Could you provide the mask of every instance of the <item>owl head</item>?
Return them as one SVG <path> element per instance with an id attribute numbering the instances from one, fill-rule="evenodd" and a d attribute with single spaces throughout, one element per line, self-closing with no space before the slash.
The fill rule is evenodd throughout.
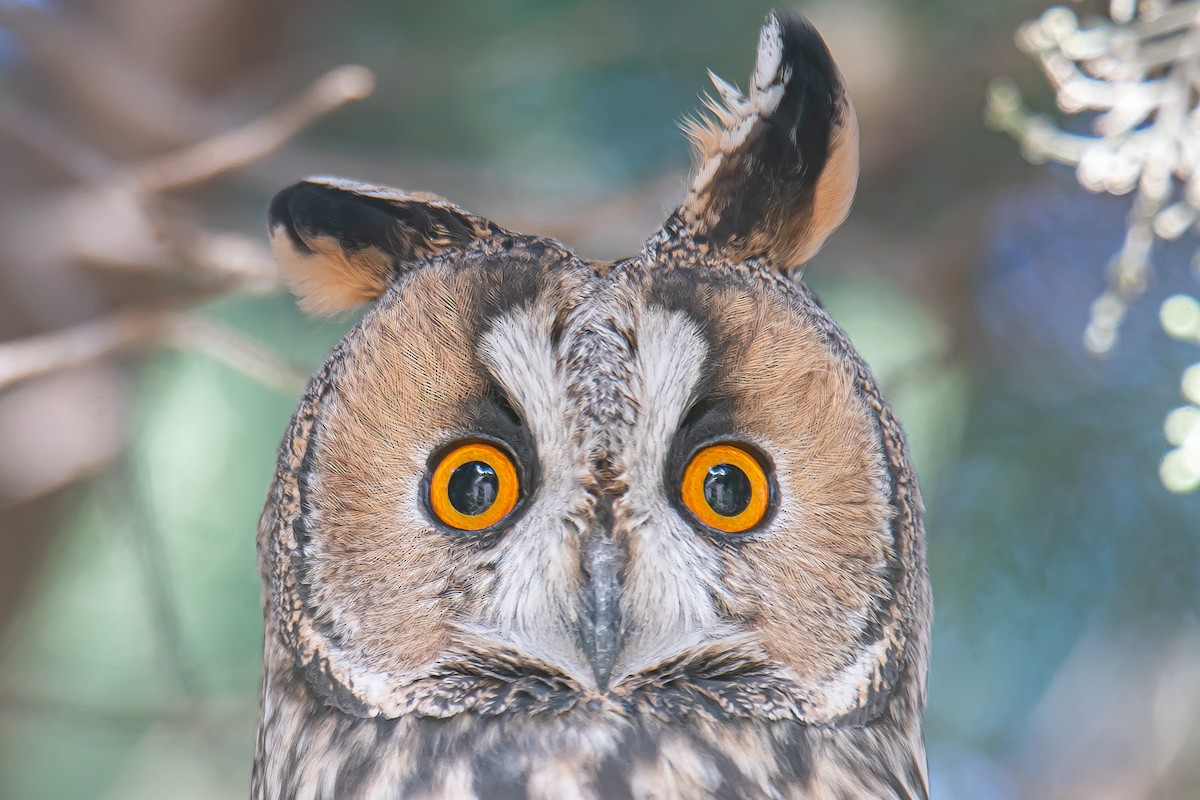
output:
<path id="1" fill-rule="evenodd" d="M 318 701 L 354 717 L 539 715 L 590 707 L 679 719 L 701 713 L 739 719 L 792 720 L 817 726 L 868 725 L 902 694 L 914 726 L 922 702 L 930 615 L 918 494 L 902 434 L 875 380 L 846 337 L 796 275 L 849 211 L 858 173 L 856 118 L 834 63 L 819 35 L 803 20 L 772 15 L 762 31 L 754 72 L 744 93 L 717 79 L 711 120 L 687 125 L 697 164 L 685 198 L 635 256 L 605 264 L 582 258 L 555 240 L 515 233 L 437 197 L 336 178 L 309 178 L 282 191 L 269 206 L 272 245 L 287 281 L 304 308 L 322 314 L 370 304 L 312 380 L 287 433 L 260 533 L 260 564 L 267 586 L 268 646 Z"/>

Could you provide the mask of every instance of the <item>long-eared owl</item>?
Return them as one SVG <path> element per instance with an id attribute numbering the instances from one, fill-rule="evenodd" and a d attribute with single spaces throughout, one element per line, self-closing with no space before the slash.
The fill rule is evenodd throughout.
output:
<path id="1" fill-rule="evenodd" d="M 286 433 L 257 539 L 265 588 L 265 674 L 253 787 L 254 798 L 516 798 L 578 800 L 609 798 L 928 798 L 922 728 L 931 611 L 919 497 L 902 433 L 875 380 L 846 337 L 795 274 L 847 215 L 859 173 L 857 120 L 834 61 L 818 33 L 802 19 L 772 14 L 762 30 L 754 71 L 744 92 L 717 78 L 711 118 L 688 125 L 697 163 L 684 200 L 634 256 L 606 264 L 581 258 L 557 241 L 512 232 L 437 197 L 336 178 L 310 178 L 279 192 L 268 209 L 273 249 L 303 308 L 324 314 L 371 303 L 310 382 Z"/>

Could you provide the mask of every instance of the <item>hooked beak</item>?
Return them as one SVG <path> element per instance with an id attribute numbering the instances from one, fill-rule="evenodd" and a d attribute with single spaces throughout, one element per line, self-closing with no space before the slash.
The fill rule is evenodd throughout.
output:
<path id="1" fill-rule="evenodd" d="M 598 519 L 596 527 L 587 538 L 584 549 L 582 565 L 585 579 L 580 626 L 581 647 L 592 667 L 597 686 L 602 692 L 607 689 L 614 667 L 621 640 L 619 605 L 620 584 L 618 578 L 621 565 L 621 552 L 612 539 L 611 528 L 606 519 Z"/>

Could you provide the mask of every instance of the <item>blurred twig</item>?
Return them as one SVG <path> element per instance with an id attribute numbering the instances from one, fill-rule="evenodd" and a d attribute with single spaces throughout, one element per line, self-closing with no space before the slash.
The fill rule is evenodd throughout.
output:
<path id="1" fill-rule="evenodd" d="M 346 103 L 366 97 L 373 90 L 374 76 L 365 67 L 345 66 L 325 74 L 298 97 L 248 124 L 171 153 L 121 167 L 50 121 L 12 104 L 0 107 L 0 130 L 63 168 L 83 184 L 70 201 L 58 204 L 62 214 L 95 214 L 99 220 L 87 219 L 81 226 L 85 231 L 106 228 L 104 236 L 61 245 L 63 251 L 90 268 L 151 269 L 168 274 L 184 274 L 194 282 L 192 305 L 218 293 L 272 289 L 278 284 L 269 256 L 261 245 L 237 234 L 214 231 L 189 223 L 164 209 L 160 194 L 192 186 L 265 157 L 315 120 Z M 253 378 L 275 386 L 297 386 L 302 379 L 282 358 L 232 331 L 184 314 L 175 307 L 127 308 L 97 320 L 0 345 L 0 388 L 20 381 L 88 364 L 125 351 L 159 345 L 198 348 Z M 70 232 L 70 222 L 44 226 Z M 156 258 L 165 244 L 165 259 Z M 32 236 L 43 236 L 41 227 Z M 114 233 L 112 225 L 124 225 Z"/>
<path id="2" fill-rule="evenodd" d="M 148 596 L 146 606 L 149 611 L 165 669 L 177 689 L 196 710 L 201 706 L 202 692 L 185 650 L 182 619 L 175 592 L 170 589 L 170 572 L 163 546 L 150 512 L 134 485 L 135 477 L 126 457 L 121 469 L 101 482 L 106 490 L 113 512 L 126 523 L 120 527 L 128 533 L 129 542 L 143 576 Z"/>
<path id="3" fill-rule="evenodd" d="M 137 165 L 132 171 L 133 181 L 138 191 L 149 194 L 181 189 L 213 178 L 262 158 L 284 144 L 312 122 L 348 103 L 368 97 L 375 87 L 374 74 L 364 66 L 348 65 L 331 71 L 316 81 L 300 96 L 245 126 L 218 135 L 187 148 Z"/>
<path id="4" fill-rule="evenodd" d="M 147 347 L 166 346 L 199 350 L 255 380 L 284 389 L 291 389 L 303 384 L 304 376 L 280 355 L 230 329 L 173 308 L 128 309 L 106 318 L 77 326 L 0 345 L 0 389 L 16 383 L 56 372 L 83 366 L 116 354 Z"/>
<path id="5" fill-rule="evenodd" d="M 66 329 L 0 345 L 0 388 L 55 372 L 83 366 L 134 347 L 147 345 L 160 340 L 168 319 L 174 312 L 159 310 L 127 310 L 107 318 Z"/>
<path id="6" fill-rule="evenodd" d="M 183 349 L 201 352 L 259 383 L 288 392 L 295 392 L 304 386 L 307 375 L 279 353 L 245 336 L 230 328 L 191 314 L 177 314 L 163 337 L 163 343 Z"/>
<path id="7" fill-rule="evenodd" d="M 0 106 L 0 135 L 6 136 L 78 180 L 87 183 L 97 183 L 111 179 L 117 171 L 116 165 L 98 150 L 87 143 L 79 139 L 51 120 L 33 110 L 10 103 Z"/>

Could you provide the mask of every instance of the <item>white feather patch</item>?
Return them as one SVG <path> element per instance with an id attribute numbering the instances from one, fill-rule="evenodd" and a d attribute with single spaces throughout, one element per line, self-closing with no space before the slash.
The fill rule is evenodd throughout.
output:
<path id="1" fill-rule="evenodd" d="M 669 447 L 691 403 L 709 351 L 699 327 L 682 313 L 645 309 L 639 319 L 639 339 L 654 344 L 637 350 L 635 400 L 641 411 L 620 456 L 629 488 L 620 513 L 630 538 L 629 549 L 637 555 L 628 564 L 620 607 L 628 637 L 614 673 L 614 681 L 730 632 L 712 604 L 712 593 L 719 590 L 719 561 L 710 548 L 667 500 L 665 466 Z"/>
<path id="2" fill-rule="evenodd" d="M 724 159 L 742 146 L 757 122 L 774 114 L 783 97 L 788 76 L 782 64 L 783 44 L 779 19 L 772 13 L 760 34 L 756 61 L 748 96 L 744 96 L 730 84 L 710 72 L 710 77 L 724 106 L 715 108 L 716 102 L 710 98 L 705 102 L 715 117 L 702 121 L 692 120 L 685 124 L 684 129 L 696 150 L 698 166 L 683 208 L 684 217 L 692 224 L 712 223 L 705 201 L 707 188 L 720 168 Z"/>
<path id="3" fill-rule="evenodd" d="M 583 460 L 573 439 L 565 378 L 559 367 L 551 339 L 553 310 L 540 305 L 533 311 L 520 309 L 499 320 L 481 337 L 480 356 L 530 426 L 541 463 L 541 484 L 530 508 L 504 539 L 491 611 L 489 638 L 559 668 L 586 686 L 595 682 L 591 670 L 578 647 L 575 631 L 568 624 L 576 618 L 575 607 L 580 588 L 578 528 L 570 519 L 587 513 L 587 499 L 576 472 Z"/>

